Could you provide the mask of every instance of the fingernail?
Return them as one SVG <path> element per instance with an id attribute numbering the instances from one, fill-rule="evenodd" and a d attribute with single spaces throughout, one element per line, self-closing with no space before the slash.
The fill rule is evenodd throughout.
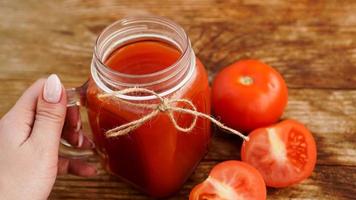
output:
<path id="1" fill-rule="evenodd" d="M 53 74 L 48 77 L 46 82 L 44 86 L 43 95 L 44 100 L 48 102 L 49 103 L 57 103 L 60 101 L 62 90 L 62 86 L 60 80 L 57 75 Z"/>
<path id="2" fill-rule="evenodd" d="M 78 142 L 77 147 L 81 147 L 83 143 L 84 137 L 83 133 L 81 132 L 83 131 L 79 131 L 78 134 Z"/>

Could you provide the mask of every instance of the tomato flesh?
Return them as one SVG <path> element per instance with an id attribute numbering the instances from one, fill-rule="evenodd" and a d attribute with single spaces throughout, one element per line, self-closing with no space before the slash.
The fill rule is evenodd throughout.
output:
<path id="1" fill-rule="evenodd" d="M 243 143 L 241 154 L 242 160 L 254 166 L 263 176 L 267 186 L 276 187 L 285 187 L 299 182 L 310 176 L 315 166 L 316 160 L 316 145 L 313 137 L 309 131 L 303 125 L 296 121 L 292 120 L 286 120 L 270 127 L 257 129 L 249 134 L 249 141 Z"/>
<path id="2" fill-rule="evenodd" d="M 210 173 L 208 178 L 202 183 L 198 185 L 191 191 L 189 200 L 261 200 L 266 199 L 266 187 L 263 178 L 257 170 L 248 164 L 238 161 L 225 161 L 215 166 Z"/>

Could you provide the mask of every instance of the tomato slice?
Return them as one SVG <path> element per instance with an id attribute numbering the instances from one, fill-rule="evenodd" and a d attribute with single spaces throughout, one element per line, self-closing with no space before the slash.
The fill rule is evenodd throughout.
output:
<path id="1" fill-rule="evenodd" d="M 254 166 L 262 175 L 267 186 L 274 187 L 285 187 L 300 182 L 310 176 L 316 164 L 316 145 L 313 136 L 304 125 L 294 120 L 285 120 L 269 127 L 257 129 L 251 132 L 249 135 L 250 140 L 244 142 L 241 151 L 242 160 Z"/>
<path id="2" fill-rule="evenodd" d="M 215 166 L 210 173 L 208 178 L 202 183 L 198 185 L 191 191 L 190 195 L 189 200 L 261 200 L 266 199 L 266 187 L 263 178 L 259 172 L 253 167 L 246 163 L 239 161 L 225 161 Z"/>

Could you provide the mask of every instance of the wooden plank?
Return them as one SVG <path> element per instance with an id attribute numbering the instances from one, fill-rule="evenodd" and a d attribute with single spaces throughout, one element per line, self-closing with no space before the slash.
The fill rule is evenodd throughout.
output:
<path id="1" fill-rule="evenodd" d="M 356 186 L 356 167 L 338 166 L 327 165 L 325 166 L 317 166 L 316 169 L 310 178 L 297 185 L 282 189 L 268 189 L 268 199 L 285 199 L 289 198 L 298 199 L 316 199 L 321 197 L 324 199 L 351 199 L 356 195 L 356 191 L 354 189 Z M 63 176 L 58 178 L 55 185 L 52 193 L 50 199 L 103 199 L 131 199 L 136 200 L 150 199 L 131 187 L 117 179 L 104 174 L 99 175 L 101 176 L 89 179 L 71 176 Z M 179 192 L 173 197 L 168 199 L 172 200 L 186 199 L 192 187 L 206 178 L 209 171 L 217 162 L 205 161 L 198 166 L 196 171 Z"/>
<path id="2" fill-rule="evenodd" d="M 289 101 L 285 112 L 283 118 L 295 119 L 305 124 L 313 134 L 317 143 L 318 155 L 318 163 L 332 165 L 349 165 L 356 166 L 356 97 L 356 90 L 328 90 L 300 89 L 289 89 Z M 206 158 L 213 160 L 223 160 L 239 158 L 241 142 L 239 138 L 232 136 L 223 136 L 224 133 L 220 134 L 217 133 L 211 144 L 210 151 Z"/>
<path id="3" fill-rule="evenodd" d="M 352 1 L 341 2 L 331 1 L 327 3 L 318 2 L 311 4 L 306 1 L 297 1 L 292 5 L 278 1 L 264 5 L 263 1 L 242 1 L 211 4 L 211 1 L 200 1 L 193 3 L 189 1 L 173 1 L 163 5 L 157 0 L 145 5 L 138 1 L 109 2 L 97 1 L 65 1 L 47 2 L 39 4 L 32 0 L 25 3 L 16 0 L 3 2 L 0 29 L 0 36 L 2 40 L 0 60 L 2 64 L 1 69 L 0 79 L 4 81 L 10 79 L 31 79 L 51 73 L 58 73 L 65 76 L 66 80 L 74 81 L 79 77 L 87 75 L 91 57 L 93 44 L 98 33 L 107 25 L 125 15 L 151 13 L 169 17 L 181 24 L 188 32 L 197 53 L 212 75 L 223 67 L 239 59 L 246 58 L 258 58 L 277 68 L 284 76 L 289 86 L 293 88 L 356 88 L 356 42 L 353 38 L 356 33 L 356 19 L 353 14 L 356 3 Z M 41 19 L 46 15 L 46 20 Z"/>
<path id="4" fill-rule="evenodd" d="M 356 114 L 356 90 L 326 90 L 304 89 L 289 89 L 289 102 L 283 118 L 289 118 L 298 120 L 305 124 L 311 131 L 315 137 L 318 149 L 318 164 L 347 165 L 356 166 Z M 219 160 L 238 159 L 241 145 L 241 141 L 238 137 L 230 136 L 215 129 L 216 134 L 210 145 L 210 150 L 206 158 L 209 160 Z M 5 95 L 0 96 L 0 102 L 4 102 L 0 106 L 0 116 L 4 114 L 13 104 L 21 93 L 27 87 L 28 81 L 6 81 L 0 89 L 0 93 Z M 8 88 L 12 88 L 9 92 Z"/>
<path id="5" fill-rule="evenodd" d="M 297 0 L 287 1 L 241 0 L 237 1 L 189 0 L 165 1 L 155 0 L 144 3 L 140 0 L 127 0 L 113 1 L 95 0 L 91 1 L 75 0 L 47 1 L 39 2 L 35 0 L 0 0 L 0 63 L 0 95 L 0 116 L 7 111 L 26 87 L 37 78 L 53 73 L 59 74 L 67 87 L 77 86 L 84 81 L 88 75 L 94 41 L 99 32 L 110 23 L 127 15 L 138 14 L 154 14 L 172 18 L 186 29 L 192 41 L 194 49 L 209 71 L 211 80 L 221 68 L 241 58 L 258 58 L 275 67 L 282 73 L 290 89 L 289 104 L 283 118 L 292 118 L 302 121 L 314 133 L 318 146 L 318 165 L 312 177 L 301 184 L 281 190 L 269 190 L 269 199 L 349 199 L 355 198 L 356 178 L 356 140 L 356 51 L 356 19 L 355 15 L 356 1 L 349 0 L 341 1 L 301 1 Z M 88 179 L 71 176 L 59 177 L 51 195 L 51 199 L 149 199 L 143 195 L 101 171 L 100 176 Z M 239 158 L 240 141 L 237 137 L 221 134 L 216 130 L 210 151 L 195 173 L 179 193 L 171 199 L 185 199 L 193 185 L 204 179 L 213 165 L 223 160 Z M 97 163 L 97 159 L 91 158 L 92 162 Z"/>

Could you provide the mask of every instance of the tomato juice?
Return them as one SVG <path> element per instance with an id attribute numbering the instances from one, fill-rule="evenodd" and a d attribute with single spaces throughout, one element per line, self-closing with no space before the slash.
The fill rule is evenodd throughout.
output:
<path id="1" fill-rule="evenodd" d="M 102 91 L 92 78 L 88 83 L 86 104 L 94 141 L 99 155 L 106 170 L 128 182 L 150 195 L 156 197 L 164 197 L 178 191 L 191 174 L 199 162 L 207 152 L 207 148 L 210 138 L 210 124 L 208 120 L 199 118 L 193 130 L 188 133 L 178 131 L 174 126 L 166 113 L 162 112 L 151 120 L 129 134 L 112 138 L 106 138 L 105 132 L 118 126 L 140 118 L 153 110 L 139 108 L 123 103 L 114 98 L 102 99 L 97 97 Z M 134 80 L 138 83 L 147 81 L 146 78 L 153 74 L 168 70 L 172 65 L 177 64 L 182 57 L 183 52 L 170 43 L 152 39 L 132 42 L 119 47 L 113 51 L 103 62 L 109 70 L 122 74 L 128 77 L 138 77 Z M 179 99 L 183 98 L 191 101 L 200 112 L 210 114 L 210 90 L 206 72 L 203 65 L 193 54 L 193 59 L 196 59 L 191 76 L 183 86 L 164 97 Z M 193 116 L 176 112 L 174 115 L 179 125 L 186 127 L 192 122 Z M 165 91 L 167 86 L 164 81 L 156 84 L 153 88 L 156 92 Z M 159 103 L 157 99 L 148 100 L 129 100 L 133 102 L 146 103 Z M 189 107 L 189 105 L 179 104 L 180 107 Z M 178 80 L 172 84 L 178 84 L 182 81 Z M 138 96 L 147 94 L 132 94 Z M 166 77 L 162 76 L 162 80 Z"/>

